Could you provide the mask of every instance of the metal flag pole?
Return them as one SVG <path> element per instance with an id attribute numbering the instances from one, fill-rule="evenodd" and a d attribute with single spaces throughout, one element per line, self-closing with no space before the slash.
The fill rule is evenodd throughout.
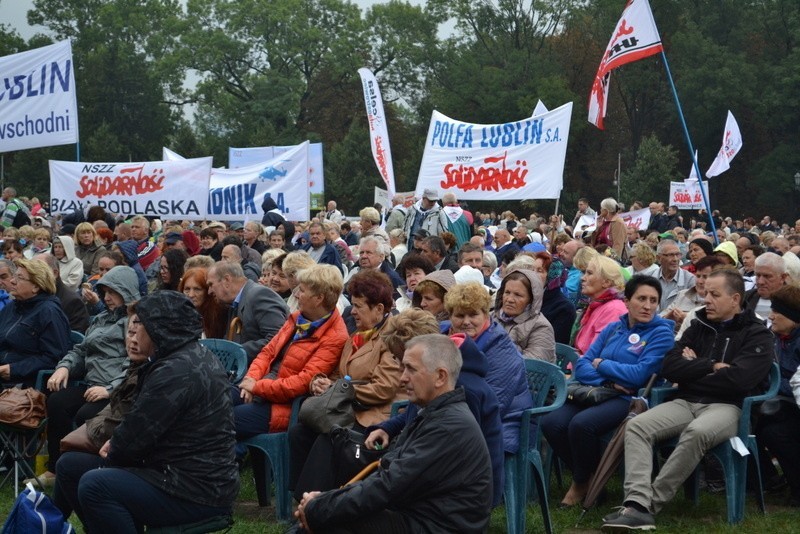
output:
<path id="1" fill-rule="evenodd" d="M 704 202 L 712 231 L 713 238 L 715 245 L 719 245 L 719 242 L 709 202 L 703 186 L 703 181 L 695 155 L 695 151 L 689 134 L 680 102 L 673 79 L 667 58 L 662 46 L 661 53 L 670 85 L 675 101 L 678 113 L 683 129 L 684 134 L 689 150 Z"/>

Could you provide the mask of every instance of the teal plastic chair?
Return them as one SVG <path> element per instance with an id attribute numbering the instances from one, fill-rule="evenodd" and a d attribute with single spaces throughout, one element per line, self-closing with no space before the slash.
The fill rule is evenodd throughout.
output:
<path id="1" fill-rule="evenodd" d="M 757 485 L 757 500 L 762 513 L 766 513 L 761 475 L 758 459 L 758 449 L 755 437 L 751 432 L 750 422 L 753 405 L 775 397 L 780 384 L 780 370 L 777 363 L 773 363 L 769 376 L 769 388 L 763 394 L 744 398 L 737 435 L 746 446 L 750 454 L 746 456 L 742 456 L 732 448 L 729 439 L 711 449 L 708 453 L 714 455 L 719 461 L 723 469 L 726 483 L 727 518 L 730 524 L 740 523 L 744 517 L 748 458 L 753 458 Z M 678 388 L 653 388 L 651 396 L 651 408 L 667 400 L 676 392 Z M 699 478 L 700 470 L 696 469 L 692 478 L 691 495 L 696 505 L 699 501 Z M 673 446 L 677 443 L 677 438 L 658 444 L 657 448 Z"/>
<path id="2" fill-rule="evenodd" d="M 263 453 L 264 461 L 259 463 L 255 458 L 252 464 L 259 506 L 269 506 L 269 488 L 273 481 L 275 486 L 276 516 L 279 520 L 291 520 L 291 513 L 292 497 L 288 487 L 289 483 L 289 455 L 288 432 L 277 432 L 258 435 L 239 442 L 251 449 L 257 449 Z M 289 426 L 296 424 L 300 405 L 304 398 L 300 397 L 294 400 Z"/>
<path id="3" fill-rule="evenodd" d="M 556 363 L 565 375 L 571 375 L 573 369 L 579 358 L 577 351 L 571 346 L 560 343 L 556 343 Z M 572 367 L 568 367 L 570 363 Z"/>
<path id="4" fill-rule="evenodd" d="M 239 344 L 235 342 L 221 339 L 201 339 L 199 343 L 207 348 L 216 355 L 226 369 L 229 379 L 233 384 L 237 384 L 242 380 L 248 369 L 247 354 L 243 347 Z"/>
<path id="5" fill-rule="evenodd" d="M 528 490 L 531 472 L 535 483 L 546 533 L 551 534 L 553 531 L 548 502 L 548 486 L 539 449 L 541 437 L 541 431 L 536 419 L 543 414 L 555 410 L 564 404 L 566 397 L 566 378 L 558 366 L 539 360 L 525 359 L 525 365 L 528 384 L 533 400 L 534 407 L 523 412 L 520 427 L 520 448 L 515 455 L 506 455 L 505 464 L 505 483 L 504 494 L 506 510 L 507 530 L 510 534 L 523 534 L 525 530 L 525 522 Z"/>

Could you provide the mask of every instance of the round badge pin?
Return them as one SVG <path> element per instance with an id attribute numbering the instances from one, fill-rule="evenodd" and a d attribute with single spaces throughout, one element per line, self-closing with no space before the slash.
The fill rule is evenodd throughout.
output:
<path id="1" fill-rule="evenodd" d="M 634 333 L 630 335 L 628 339 L 629 343 L 634 344 L 638 343 L 640 341 L 640 337 L 638 334 Z"/>

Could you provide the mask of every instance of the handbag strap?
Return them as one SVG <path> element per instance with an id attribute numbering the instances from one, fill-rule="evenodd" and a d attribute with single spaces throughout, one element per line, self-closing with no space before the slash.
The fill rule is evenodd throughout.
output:
<path id="1" fill-rule="evenodd" d="M 34 403 L 33 396 L 29 389 L 20 390 L 27 398 L 28 402 L 26 411 L 16 419 L 7 421 L 7 424 L 15 425 L 28 418 L 33 413 L 34 407 Z M 11 392 L 13 388 L 5 391 Z M 11 396 L 11 393 L 7 394 Z"/>

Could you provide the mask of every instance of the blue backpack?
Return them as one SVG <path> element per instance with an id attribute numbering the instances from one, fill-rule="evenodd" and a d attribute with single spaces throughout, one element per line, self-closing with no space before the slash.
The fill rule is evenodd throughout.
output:
<path id="1" fill-rule="evenodd" d="M 44 493 L 35 490 L 30 482 L 18 496 L 10 513 L 3 527 L 2 534 L 29 534 L 33 533 L 52 534 L 74 534 L 74 530 L 70 524 L 65 521 L 61 512 Z"/>

